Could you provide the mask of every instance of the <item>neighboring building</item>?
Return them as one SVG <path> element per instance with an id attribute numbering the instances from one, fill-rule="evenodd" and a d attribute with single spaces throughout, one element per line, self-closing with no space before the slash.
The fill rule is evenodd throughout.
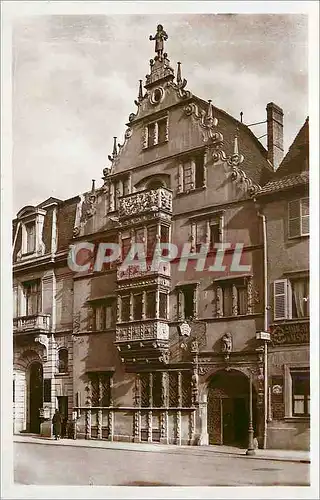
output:
<path id="1" fill-rule="evenodd" d="M 73 199 L 63 202 L 55 198 L 50 198 L 36 207 L 28 206 L 21 209 L 13 223 L 13 305 L 14 309 L 13 328 L 14 359 L 13 376 L 13 400 L 14 432 L 25 431 L 35 433 L 40 433 L 40 425 L 45 419 L 51 419 L 56 406 L 66 416 L 71 413 L 73 405 L 72 368 L 73 275 L 67 265 L 67 259 L 69 243 L 72 237 L 77 199 Z"/>
<path id="2" fill-rule="evenodd" d="M 307 119 L 294 141 L 271 181 L 266 184 L 257 196 L 262 211 L 266 218 L 267 238 L 269 302 L 271 307 L 269 321 L 272 342 L 269 351 L 269 382 L 270 390 L 268 436 L 268 447 L 279 448 L 308 449 L 310 445 L 310 376 L 309 353 L 310 330 L 309 311 L 309 123 Z"/>

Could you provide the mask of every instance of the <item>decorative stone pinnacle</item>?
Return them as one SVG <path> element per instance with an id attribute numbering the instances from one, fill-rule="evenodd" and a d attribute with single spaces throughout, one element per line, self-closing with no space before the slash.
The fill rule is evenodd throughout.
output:
<path id="1" fill-rule="evenodd" d="M 181 70 L 181 62 L 178 62 L 177 65 L 178 65 L 177 72 L 177 83 L 180 84 L 182 83 Z"/>
<path id="2" fill-rule="evenodd" d="M 139 89 L 138 96 L 138 100 L 140 103 L 143 98 L 142 80 L 139 80 Z"/>
<path id="3" fill-rule="evenodd" d="M 95 190 L 95 179 L 92 179 L 92 187 L 91 191 L 94 192 Z"/>
<path id="4" fill-rule="evenodd" d="M 242 124 L 243 121 L 243 113 L 241 110 L 240 115 L 240 120 Z"/>
<path id="5" fill-rule="evenodd" d="M 155 51 L 159 60 L 162 60 L 164 53 L 164 41 L 168 40 L 168 36 L 167 34 L 164 30 L 162 25 L 160 23 L 157 27 L 157 31 L 155 35 L 154 36 L 150 35 L 148 40 L 154 40 L 155 42 Z"/>
<path id="6" fill-rule="evenodd" d="M 206 119 L 209 121 L 213 120 L 213 110 L 212 101 L 210 98 L 208 101 L 208 106 L 207 110 Z"/>
<path id="7" fill-rule="evenodd" d="M 235 134 L 234 143 L 234 150 L 233 154 L 238 156 L 239 155 L 238 140 L 237 134 L 236 136 Z"/>
<path id="8" fill-rule="evenodd" d="M 112 154 L 113 158 L 117 156 L 117 142 L 116 144 L 117 137 L 114 137 L 113 151 Z"/>

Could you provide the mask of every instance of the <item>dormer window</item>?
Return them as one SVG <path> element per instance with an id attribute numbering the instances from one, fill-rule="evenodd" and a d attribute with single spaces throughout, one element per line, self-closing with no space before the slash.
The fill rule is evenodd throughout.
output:
<path id="1" fill-rule="evenodd" d="M 35 223 L 33 222 L 28 222 L 30 223 L 25 224 L 26 234 L 26 253 L 32 253 L 35 251 L 36 245 L 36 230 Z"/>
<path id="2" fill-rule="evenodd" d="M 144 148 L 150 148 L 154 146 L 163 144 L 168 141 L 168 117 L 164 117 L 149 123 L 144 129 Z"/>
<path id="3" fill-rule="evenodd" d="M 21 231 L 21 246 L 17 254 L 17 260 L 31 258 L 45 254 L 45 246 L 42 240 L 44 223 L 46 212 L 43 208 L 28 206 L 21 210 L 17 215 L 18 226 L 17 227 L 17 231 Z"/>

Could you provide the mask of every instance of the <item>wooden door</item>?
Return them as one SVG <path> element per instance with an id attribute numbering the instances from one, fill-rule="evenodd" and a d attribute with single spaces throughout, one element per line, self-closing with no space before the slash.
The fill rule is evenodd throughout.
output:
<path id="1" fill-rule="evenodd" d="M 41 363 L 36 362 L 31 365 L 30 370 L 30 432 L 35 433 L 40 433 L 40 410 L 43 406 L 43 369 Z"/>
<path id="2" fill-rule="evenodd" d="M 221 445 L 223 441 L 222 440 L 222 399 L 210 394 L 211 391 L 209 391 L 207 415 L 208 423 L 209 444 Z"/>

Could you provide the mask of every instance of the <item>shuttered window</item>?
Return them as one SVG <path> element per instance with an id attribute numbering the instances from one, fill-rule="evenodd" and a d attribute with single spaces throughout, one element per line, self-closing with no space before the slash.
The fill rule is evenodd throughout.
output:
<path id="1" fill-rule="evenodd" d="M 304 198 L 296 200 L 290 201 L 288 205 L 288 218 L 289 238 L 307 235 L 309 234 L 309 198 Z"/>
<path id="2" fill-rule="evenodd" d="M 286 319 L 288 316 L 288 280 L 284 279 L 274 281 L 274 320 Z"/>

